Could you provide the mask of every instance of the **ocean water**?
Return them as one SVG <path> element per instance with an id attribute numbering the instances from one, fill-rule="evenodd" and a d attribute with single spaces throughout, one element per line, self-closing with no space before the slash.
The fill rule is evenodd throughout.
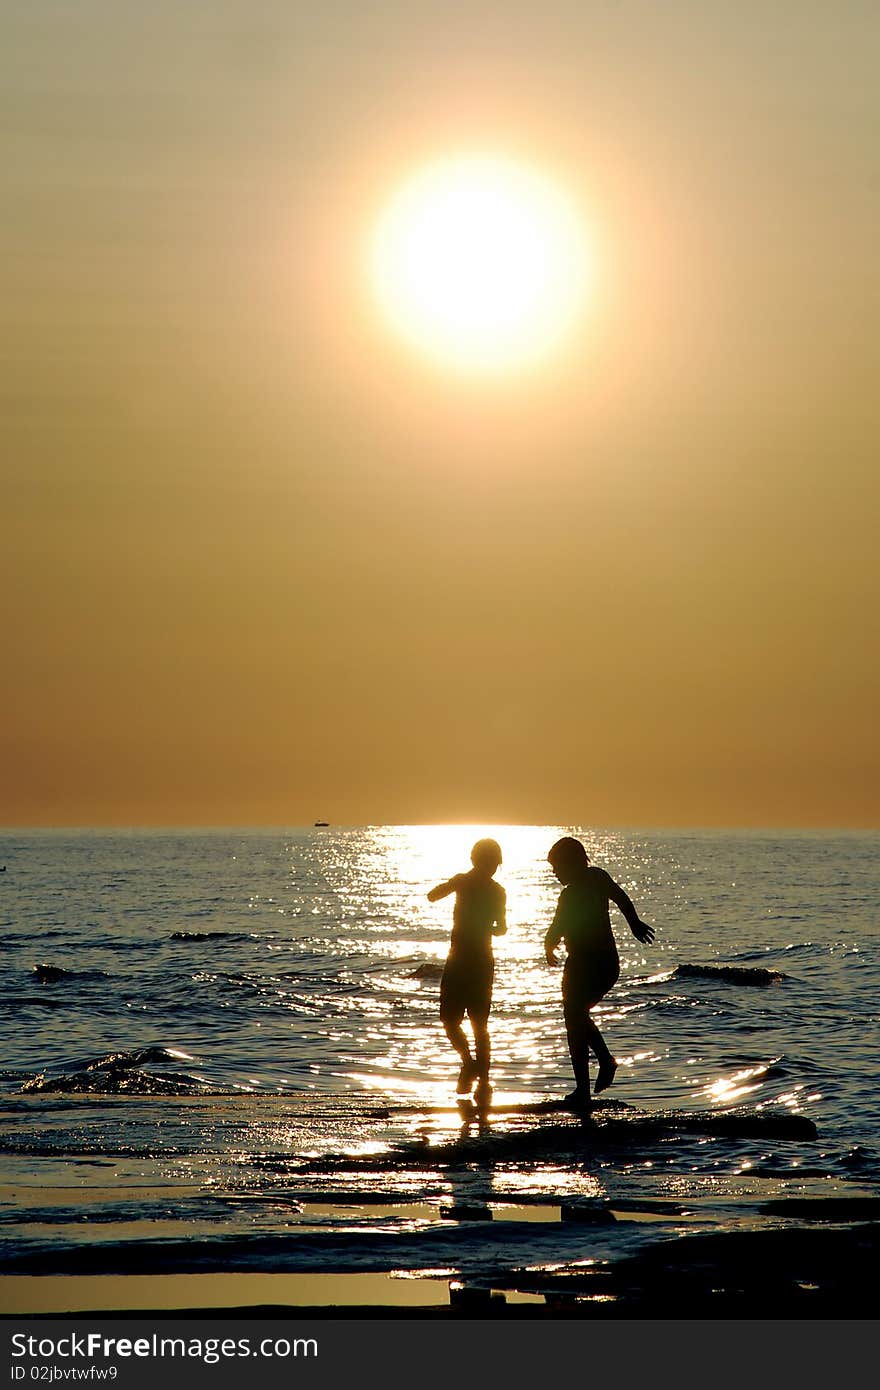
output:
<path id="1" fill-rule="evenodd" d="M 460 1276 L 510 1288 L 540 1287 L 541 1272 L 582 1269 L 641 1249 L 654 1240 L 799 1222 L 797 1201 L 866 1200 L 878 1193 L 880 1116 L 877 1093 L 880 869 L 876 834 L 610 832 L 586 827 L 331 827 L 275 831 L 4 832 L 0 838 L 0 1029 L 0 1270 L 8 1275 L 363 1270 Z M 543 961 L 541 943 L 559 891 L 545 852 L 560 833 L 578 833 L 658 932 L 653 946 L 639 945 L 615 912 L 622 978 L 596 1013 L 620 1066 L 597 1132 L 573 1117 L 539 1108 L 572 1087 L 562 1025 L 559 978 Z M 451 927 L 451 899 L 431 905 L 426 890 L 467 866 L 470 844 L 483 833 L 500 839 L 511 929 L 497 941 L 492 1018 L 494 1108 L 482 1124 L 455 1109 L 457 1063 L 438 1021 L 439 975 Z M 792 1116 L 813 1123 L 816 1138 L 786 1127 Z M 666 1116 L 659 1133 L 628 1122 Z"/>

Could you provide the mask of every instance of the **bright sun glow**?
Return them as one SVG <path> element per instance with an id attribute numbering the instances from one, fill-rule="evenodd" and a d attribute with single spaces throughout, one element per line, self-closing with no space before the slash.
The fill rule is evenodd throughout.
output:
<path id="1" fill-rule="evenodd" d="M 582 221 L 574 202 L 542 175 L 497 156 L 469 155 L 436 163 L 415 174 L 394 196 L 376 225 L 371 248 L 372 282 L 379 304 L 394 327 L 415 346 L 452 366 L 469 371 L 497 372 L 522 367 L 540 360 L 568 334 L 582 310 L 590 278 L 588 247 Z"/>

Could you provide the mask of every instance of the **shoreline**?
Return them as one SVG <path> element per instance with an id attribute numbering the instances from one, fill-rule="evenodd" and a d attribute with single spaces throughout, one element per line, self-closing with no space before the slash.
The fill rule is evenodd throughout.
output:
<path id="1" fill-rule="evenodd" d="M 136 1145 L 106 1146 L 107 1096 L 18 1097 L 9 1112 L 70 1129 L 75 1115 L 79 1156 L 54 1155 L 35 1131 L 7 1161 L 9 1181 L 1 1192 L 7 1225 L 0 1262 L 0 1316 L 77 1319 L 86 1317 L 447 1319 L 846 1318 L 874 1315 L 866 1306 L 880 1252 L 880 1199 L 870 1180 L 848 1171 L 827 1189 L 832 1170 L 810 1153 L 819 1138 L 813 1120 L 783 1110 L 645 1111 L 607 1100 L 587 1123 L 551 1102 L 499 1105 L 484 1123 L 465 1123 L 453 1107 L 378 1104 L 374 1098 L 310 1101 L 293 1112 L 282 1102 L 260 1110 L 262 1150 L 237 1169 L 235 1140 L 255 1121 L 250 1098 L 111 1098 L 123 1116 L 135 1104 L 147 1131 Z M 708 1192 L 681 1176 L 706 1145 L 742 1145 L 723 1192 Z M 652 1174 L 662 1146 L 677 1161 L 673 1177 L 639 1186 L 638 1173 Z M 329 1118 L 331 1136 L 347 1141 L 348 1151 L 320 1149 Z M 230 1170 L 217 1174 L 217 1158 L 229 1156 Z M 784 1167 L 774 1160 L 775 1147 L 786 1151 Z M 162 1157 L 151 1136 L 161 1135 Z"/>
<path id="2" fill-rule="evenodd" d="M 499 1269 L 485 1277 L 469 1278 L 453 1270 L 330 1272 L 68 1275 L 7 1275 L 0 1277 L 0 1317 L 79 1318 L 99 1314 L 103 1317 L 328 1318 L 682 1318 L 874 1318 L 873 1280 L 880 1251 L 880 1220 L 691 1234 L 656 1242 L 635 1255 L 555 1269 Z"/>

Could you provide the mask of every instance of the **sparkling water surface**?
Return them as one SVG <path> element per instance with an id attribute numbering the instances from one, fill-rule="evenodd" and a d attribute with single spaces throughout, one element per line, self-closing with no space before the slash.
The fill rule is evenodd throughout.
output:
<path id="1" fill-rule="evenodd" d="M 291 1232 L 302 1219 L 294 1200 L 344 1193 L 430 1203 L 468 1195 L 499 1204 L 584 1197 L 689 1200 L 699 1219 L 720 1225 L 746 1219 L 777 1179 L 782 1193 L 869 1193 L 878 1179 L 878 836 L 839 833 L 622 832 L 563 826 L 337 827 L 263 831 L 5 832 L 0 839 L 0 875 L 3 1131 L 1 1162 L 6 1253 L 37 1252 L 48 1262 L 109 1233 L 70 1234 L 71 1189 L 138 1259 L 144 1222 L 152 1221 L 151 1239 L 187 1225 L 188 1240 L 239 1231 Z M 460 1132 L 452 1106 L 458 1065 L 438 1021 L 439 975 L 451 928 L 451 899 L 430 905 L 426 890 L 466 867 L 473 839 L 492 833 L 502 844 L 510 930 L 496 941 L 496 980 L 491 1025 L 496 1106 L 560 1098 L 572 1084 L 561 1019 L 560 973 L 545 966 L 541 945 L 559 890 L 545 854 L 560 833 L 580 834 L 594 859 L 622 883 L 658 936 L 652 947 L 640 945 L 613 911 L 622 965 L 621 979 L 596 1014 L 620 1065 L 609 1100 L 650 1113 L 742 1109 L 753 1114 L 807 1116 L 819 1130 L 816 1144 L 691 1136 L 573 1162 L 534 1152 L 491 1167 L 387 1163 L 390 1142 L 448 1146 Z M 297 1268 L 350 1267 L 476 1267 L 499 1252 L 472 1232 L 451 1250 L 382 1244 L 420 1220 L 397 1207 L 358 1226 L 311 1208 L 310 1229 L 323 1237 L 284 1255 Z M 110 1067 L 104 1094 L 83 1093 L 76 1078 L 108 1055 L 140 1053 L 140 1072 L 166 1078 L 166 1095 L 128 1094 Z M 534 1265 L 572 1259 L 571 1230 L 539 1233 L 534 1219 L 525 1234 L 507 1235 L 506 1260 Z M 589 1244 L 593 1256 L 633 1235 L 623 1222 Z M 733 980 L 680 968 L 706 966 L 769 972 Z M 370 1154 L 384 1155 L 379 1177 L 368 1169 Z M 274 1248 L 256 1268 L 279 1268 Z M 65 972 L 41 981 L 35 965 Z M 332 1157 L 322 1174 L 305 1169 Z"/>

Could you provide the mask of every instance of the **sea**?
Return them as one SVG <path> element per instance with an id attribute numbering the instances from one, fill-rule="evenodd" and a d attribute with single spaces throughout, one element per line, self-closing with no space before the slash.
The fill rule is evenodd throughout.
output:
<path id="1" fill-rule="evenodd" d="M 614 1302 L 626 1287 L 613 1271 L 643 1269 L 661 1251 L 716 1250 L 719 1238 L 853 1230 L 877 1219 L 880 1194 L 878 847 L 877 833 L 610 830 L 586 826 L 318 826 L 288 829 L 4 831 L 0 835 L 0 1126 L 0 1300 L 19 1312 L 143 1306 L 207 1304 L 438 1303 L 456 1297 Z M 594 1013 L 619 1063 L 615 1081 L 590 1119 L 557 1108 L 572 1082 L 562 1022 L 559 972 L 546 965 L 541 944 L 560 890 L 545 856 L 560 834 L 575 834 L 627 891 L 657 939 L 642 946 L 613 909 L 621 979 Z M 471 844 L 485 834 L 500 840 L 510 930 L 496 941 L 492 1107 L 480 1115 L 455 1099 L 458 1064 L 438 1020 L 439 978 L 450 935 L 452 898 L 429 904 L 427 890 L 468 867 Z M 799 1277 L 804 1289 L 821 1288 L 825 1255 Z"/>

